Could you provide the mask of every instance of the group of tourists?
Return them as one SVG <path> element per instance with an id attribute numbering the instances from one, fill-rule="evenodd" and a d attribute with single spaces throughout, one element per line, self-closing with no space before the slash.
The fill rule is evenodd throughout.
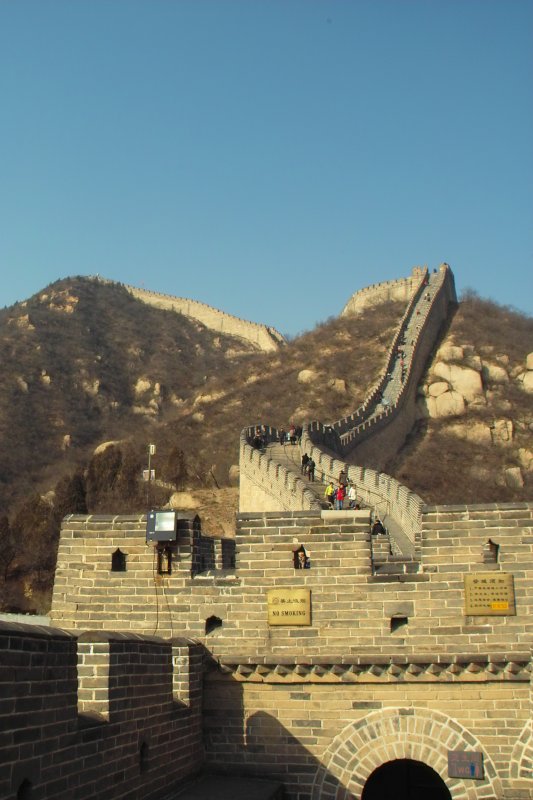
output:
<path id="1" fill-rule="evenodd" d="M 342 469 L 338 477 L 338 483 L 335 488 L 333 481 L 329 481 L 325 489 L 324 496 L 331 509 L 344 510 L 345 506 L 351 510 L 359 510 L 361 506 L 357 499 L 356 488 L 352 481 L 348 479 L 346 471 Z M 300 443 L 302 432 L 302 428 L 291 425 L 288 433 L 281 428 L 278 433 L 280 443 L 295 445 Z M 264 449 L 269 441 L 269 432 L 265 426 L 257 426 L 252 437 L 252 446 L 256 449 Z M 312 457 L 306 452 L 301 456 L 301 474 L 307 477 L 308 481 L 314 481 L 316 465 Z M 309 560 L 302 547 L 299 552 L 295 552 L 295 568 L 309 568 Z M 381 520 L 377 516 L 373 523 L 371 531 L 372 535 L 386 535 L 386 530 Z"/>
<path id="2" fill-rule="evenodd" d="M 357 500 L 356 489 L 352 481 L 347 481 L 346 473 L 342 470 L 339 476 L 339 481 L 336 488 L 331 480 L 326 487 L 324 494 L 326 500 L 332 509 L 339 510 L 343 510 L 346 501 L 350 510 L 358 510 L 361 506 Z"/>
<path id="3" fill-rule="evenodd" d="M 288 432 L 281 428 L 278 433 L 279 439 L 280 444 L 284 445 L 288 443 L 293 446 L 300 443 L 302 435 L 303 430 L 301 426 L 296 426 L 292 423 Z"/>

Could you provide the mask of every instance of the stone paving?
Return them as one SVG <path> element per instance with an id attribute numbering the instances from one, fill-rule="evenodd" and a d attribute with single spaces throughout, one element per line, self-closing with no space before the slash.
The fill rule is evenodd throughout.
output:
<path id="1" fill-rule="evenodd" d="M 238 777 L 207 775 L 199 778 L 181 790 L 176 791 L 161 800 L 281 800 L 283 796 L 282 785 L 275 781 Z"/>

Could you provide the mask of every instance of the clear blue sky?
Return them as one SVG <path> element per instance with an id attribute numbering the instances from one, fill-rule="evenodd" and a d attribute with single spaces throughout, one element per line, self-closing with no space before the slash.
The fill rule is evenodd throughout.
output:
<path id="1" fill-rule="evenodd" d="M 450 263 L 460 290 L 470 286 L 482 295 L 533 313 L 533 1 L 521 0 L 0 0 L 0 307 L 25 299 L 60 277 L 98 273 L 107 278 L 204 301 L 226 311 L 293 334 L 339 312 L 353 291 L 375 282 L 408 275 L 413 265 Z"/>

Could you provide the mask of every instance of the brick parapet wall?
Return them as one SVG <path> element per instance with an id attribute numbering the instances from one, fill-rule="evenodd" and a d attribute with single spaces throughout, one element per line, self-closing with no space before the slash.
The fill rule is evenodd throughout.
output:
<path id="1" fill-rule="evenodd" d="M 352 579 L 340 573 L 336 590 L 330 584 L 336 566 L 314 576 L 312 571 L 323 564 L 322 555 L 314 540 L 315 527 L 310 517 L 284 514 L 243 515 L 238 534 L 239 564 L 264 574 L 254 579 L 258 585 L 269 586 L 269 573 L 261 561 L 274 562 L 283 548 L 298 540 L 311 549 L 312 570 L 302 580 L 312 589 L 313 625 L 307 630 L 270 628 L 251 655 L 244 645 L 219 654 L 216 669 L 206 677 L 206 756 L 212 769 L 244 771 L 259 763 L 263 774 L 283 780 L 289 800 L 309 795 L 314 800 L 349 795 L 359 799 L 366 780 L 374 769 L 397 758 L 411 758 L 428 764 L 444 779 L 454 798 L 533 798 L 531 767 L 533 747 L 531 720 L 531 613 L 533 609 L 533 504 L 511 504 L 499 506 L 428 506 L 423 509 L 421 549 L 422 579 L 376 583 L 362 572 Z M 464 616 L 464 574 L 490 570 L 514 575 L 517 616 L 495 617 Z M 479 783 L 448 778 L 448 754 L 452 750 L 482 751 L 486 777 Z M 341 536 L 332 532 L 318 536 L 329 542 L 332 556 L 342 553 L 342 563 L 350 563 L 352 553 Z M 484 560 L 484 546 L 488 538 L 499 545 L 498 562 L 489 566 Z M 397 616 L 405 617 L 405 626 L 393 632 L 389 624 Z M 303 530 L 299 537 L 291 537 L 290 523 L 301 521 Z M 260 615 L 253 621 L 259 637 L 264 630 Z M 284 584 L 293 588 L 301 583 L 300 575 Z M 290 758 L 283 754 L 286 741 L 292 742 Z M 284 585 L 281 568 L 275 586 Z M 280 538 L 270 530 L 279 525 Z M 320 603 L 321 620 L 315 611 Z"/>
<path id="2" fill-rule="evenodd" d="M 361 407 L 352 414 L 325 426 L 319 420 L 310 423 L 305 427 L 314 444 L 323 444 L 339 453 L 352 453 L 366 440 L 395 421 L 400 412 L 404 413 L 407 405 L 416 395 L 419 380 L 443 323 L 448 315 L 449 304 L 455 301 L 455 291 L 453 275 L 447 265 L 442 265 L 439 271 L 428 276 L 427 271 L 421 274 L 389 348 L 385 365 L 374 385 L 369 390 Z M 412 357 L 406 361 L 407 373 L 395 404 L 376 416 L 374 411 L 389 377 L 401 343 L 409 330 L 410 343 L 413 348 Z M 421 301 L 428 288 L 428 279 L 431 283 L 431 298 L 429 302 Z M 331 428 L 340 439 L 331 436 Z M 412 324 L 413 318 L 417 321 L 414 330 Z M 387 450 L 385 459 L 391 456 Z"/>
<path id="3" fill-rule="evenodd" d="M 0 739 L 0 796 L 6 800 L 31 796 L 62 800 L 67 797 L 89 800 L 156 797 L 199 769 L 203 759 L 201 732 L 201 678 L 203 670 L 203 650 L 198 644 L 188 643 L 191 693 L 188 706 L 174 701 L 173 684 L 172 642 L 131 635 L 85 633 L 78 644 L 74 635 L 56 629 L 0 623 L 0 662 L 2 735 Z M 184 642 L 178 639 L 175 645 L 183 648 Z M 86 668 L 92 658 L 92 669 Z"/>
<path id="4" fill-rule="evenodd" d="M 331 426 L 337 434 L 341 437 L 340 446 L 342 452 L 348 452 L 359 439 L 365 439 L 373 425 L 380 427 L 386 424 L 390 415 L 394 413 L 394 409 L 388 409 L 377 418 L 373 417 L 371 421 L 365 422 L 369 415 L 374 409 L 382 394 L 397 355 L 399 346 L 405 335 L 410 321 L 428 282 L 428 269 L 415 268 L 413 278 L 409 279 L 411 284 L 411 289 L 406 308 L 393 336 L 392 342 L 388 349 L 385 365 L 373 386 L 368 391 L 362 406 L 351 415 L 333 422 Z M 441 270 L 438 274 L 441 286 L 445 281 L 449 271 Z M 309 431 L 320 430 L 320 422 L 313 422 L 309 427 Z M 424 309 L 427 314 L 435 301 L 429 307 Z"/>
<path id="5" fill-rule="evenodd" d="M 127 284 L 120 284 L 132 295 L 143 302 L 161 309 L 175 311 L 198 321 L 210 329 L 222 334 L 239 338 L 251 343 L 259 349 L 268 352 L 277 350 L 279 346 L 285 344 L 285 339 L 275 328 L 263 324 L 251 322 L 231 315 L 202 302 L 143 289 L 137 288 Z"/>
<path id="6" fill-rule="evenodd" d="M 380 471 L 380 466 L 386 463 L 399 448 L 412 428 L 416 417 L 416 399 L 418 383 L 442 325 L 447 316 L 449 304 L 455 300 L 453 275 L 447 266 L 443 265 L 437 274 L 431 275 L 432 287 L 431 302 L 419 304 L 420 297 L 425 292 L 427 275 L 423 275 L 391 345 L 385 370 L 376 386 L 372 388 L 363 405 L 355 414 L 327 427 L 318 422 L 305 426 L 302 437 L 302 448 L 314 458 L 322 478 L 337 480 L 341 469 L 347 472 L 349 479 L 353 480 L 363 501 L 375 507 L 378 515 L 391 517 L 401 528 L 415 547 L 419 548 L 419 539 L 422 499 L 394 479 Z M 365 414 L 372 413 L 376 400 L 381 394 L 387 375 L 413 312 L 418 305 L 422 311 L 417 317 L 417 329 L 413 334 L 413 355 L 409 362 L 407 376 L 395 406 L 364 423 L 357 425 L 352 434 L 339 436 L 353 421 L 362 419 Z M 356 460 L 369 466 L 365 468 L 351 466 L 344 461 L 348 452 L 350 463 Z"/>
<path id="7" fill-rule="evenodd" d="M 306 489 L 305 481 L 295 478 L 291 472 L 271 459 L 267 454 L 253 449 L 252 441 L 257 425 L 242 430 L 240 440 L 240 511 L 245 512 L 252 510 L 273 511 L 280 509 L 293 510 L 316 508 L 320 507 L 313 494 Z M 412 278 L 397 283 L 409 283 L 409 302 L 393 338 L 393 342 L 389 348 L 386 364 L 377 382 L 370 390 L 363 405 L 351 415 L 335 422 L 326 428 L 321 422 L 312 422 L 305 426 L 305 432 L 302 441 L 303 449 L 310 454 L 314 447 L 314 460 L 318 463 L 317 459 L 321 452 L 318 448 L 322 444 L 334 451 L 343 450 L 338 436 L 365 418 L 381 393 L 384 384 L 400 339 L 403 335 L 405 327 L 427 278 L 427 269 L 414 268 Z M 266 424 L 263 428 L 269 442 L 278 440 L 278 430 Z"/>
<path id="8" fill-rule="evenodd" d="M 421 519 L 420 564 L 418 574 L 373 575 L 368 511 L 324 515 L 313 510 L 240 514 L 235 537 L 236 568 L 192 573 L 188 545 L 182 560 L 178 544 L 175 568 L 170 576 L 153 575 L 153 545 L 146 546 L 142 524 L 130 531 L 129 549 L 141 552 L 135 563 L 128 550 L 127 573 L 109 573 L 109 561 L 99 558 L 100 547 L 90 535 L 85 544 L 78 540 L 84 556 L 65 574 L 71 551 L 60 541 L 58 571 L 51 615 L 54 623 L 66 627 L 117 628 L 169 636 L 181 630 L 203 642 L 214 655 L 292 657 L 304 652 L 331 658 L 343 655 L 449 655 L 530 651 L 533 575 L 533 506 L 525 504 L 499 506 L 425 507 Z M 464 616 L 464 574 L 491 570 L 510 572 L 514 577 L 518 611 L 517 615 L 477 619 Z M 275 586 L 310 588 L 312 595 L 312 624 L 307 628 L 268 626 L 266 590 Z M 293 552 L 303 544 L 312 562 L 309 570 L 294 570 Z M 97 533 L 111 554 L 122 533 L 110 527 Z M 497 564 L 485 564 L 484 548 L 489 538 L 499 547 Z M 206 634 L 206 621 L 213 617 L 220 619 L 220 626 Z M 405 626 L 393 631 L 391 620 L 397 616 L 405 617 Z M 71 520 L 65 520 L 65 542 L 70 542 Z"/>
<path id="9" fill-rule="evenodd" d="M 384 414 L 380 414 L 359 426 L 350 434 L 342 437 L 342 451 L 350 454 L 351 460 L 358 460 L 380 469 L 398 450 L 411 430 L 417 418 L 416 405 L 419 382 L 426 368 L 428 358 L 436 343 L 445 321 L 448 317 L 450 304 L 455 302 L 456 297 L 453 276 L 447 265 L 443 265 L 437 274 L 432 276 L 431 288 L 432 292 L 430 302 L 417 302 L 416 317 L 416 326 L 414 330 L 410 327 L 409 334 L 413 349 L 411 358 L 406 361 L 407 370 L 404 382 L 395 404 Z M 422 286 L 422 296 L 426 287 Z"/>

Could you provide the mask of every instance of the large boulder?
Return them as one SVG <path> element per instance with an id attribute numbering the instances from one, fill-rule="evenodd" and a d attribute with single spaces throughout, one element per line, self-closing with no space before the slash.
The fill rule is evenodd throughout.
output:
<path id="1" fill-rule="evenodd" d="M 483 387 L 480 373 L 471 368 L 442 362 L 438 362 L 434 365 L 433 372 L 434 375 L 441 378 L 451 384 L 453 390 L 457 393 L 461 394 L 466 401 L 471 401 L 478 397 L 483 395 Z"/>
<path id="2" fill-rule="evenodd" d="M 117 446 L 121 444 L 121 440 L 110 440 L 102 443 L 97 446 L 93 451 L 93 455 L 97 455 L 103 452 L 110 447 Z"/>
<path id="3" fill-rule="evenodd" d="M 316 381 L 317 377 L 317 371 L 310 369 L 302 369 L 298 374 L 297 379 L 299 383 L 306 384 L 310 384 Z"/>
<path id="4" fill-rule="evenodd" d="M 235 486 L 239 484 L 240 470 L 239 465 L 232 465 L 229 470 L 228 476 L 230 485 Z"/>
<path id="5" fill-rule="evenodd" d="M 521 380 L 522 388 L 529 393 L 533 393 L 533 370 L 529 370 L 521 375 Z"/>
<path id="6" fill-rule="evenodd" d="M 518 467 L 510 467 L 505 469 L 504 474 L 505 478 L 505 482 L 508 487 L 512 489 L 523 489 L 524 483 L 520 468 Z"/>
<path id="7" fill-rule="evenodd" d="M 532 370 L 533 372 L 533 352 L 532 352 L 527 355 L 526 360 L 526 369 L 528 370 Z"/>
<path id="8" fill-rule="evenodd" d="M 485 381 L 489 383 L 509 383 L 509 376 L 506 369 L 499 365 L 491 363 L 483 363 L 482 374 Z"/>
<path id="9" fill-rule="evenodd" d="M 328 387 L 339 393 L 346 393 L 347 388 L 345 380 L 336 378 L 338 379 L 331 379 L 328 383 Z"/>
<path id="10" fill-rule="evenodd" d="M 464 351 L 463 347 L 450 344 L 443 344 L 439 349 L 436 355 L 436 359 L 446 362 L 451 361 L 462 361 L 464 357 Z"/>
<path id="11" fill-rule="evenodd" d="M 465 362 L 464 360 L 465 365 L 481 373 L 482 367 L 482 362 L 480 356 L 475 354 L 465 356 Z"/>
<path id="12" fill-rule="evenodd" d="M 518 452 L 518 456 L 520 463 L 522 467 L 525 471 L 529 472 L 533 471 L 533 452 L 526 448 L 519 448 Z"/>
<path id="13" fill-rule="evenodd" d="M 450 391 L 435 398 L 435 417 L 444 417 L 459 416 L 466 413 L 464 398 L 462 394 L 456 391 Z"/>
<path id="14" fill-rule="evenodd" d="M 513 424 L 511 420 L 505 419 L 500 419 L 495 421 L 491 429 L 493 444 L 508 445 L 512 442 L 513 436 Z"/>
<path id="15" fill-rule="evenodd" d="M 442 418 L 463 415 L 466 411 L 464 399 L 458 392 L 448 391 L 436 397 L 429 396 L 424 398 L 420 398 L 417 404 L 417 416 L 420 418 Z"/>
<path id="16" fill-rule="evenodd" d="M 428 386 L 428 393 L 430 397 L 438 397 L 448 391 L 449 391 L 449 385 L 447 382 L 439 381 Z"/>
<path id="17" fill-rule="evenodd" d="M 146 378 L 139 377 L 136 382 L 134 387 L 134 391 L 137 396 L 143 394 L 151 389 L 151 381 Z"/>

